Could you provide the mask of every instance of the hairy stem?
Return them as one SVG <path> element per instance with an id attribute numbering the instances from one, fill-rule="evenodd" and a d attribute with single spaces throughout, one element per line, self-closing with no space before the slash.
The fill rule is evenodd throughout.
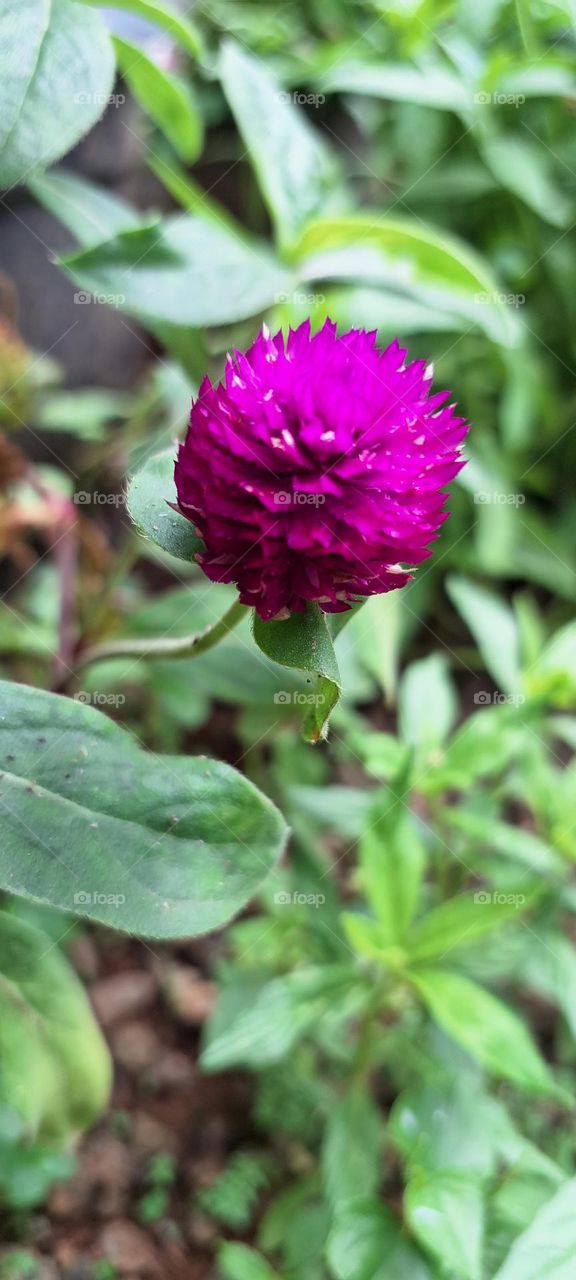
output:
<path id="1" fill-rule="evenodd" d="M 218 622 L 207 627 L 201 631 L 188 636 L 172 638 L 150 638 L 142 640 L 129 639 L 114 641 L 89 648 L 81 655 L 77 663 L 77 669 L 81 669 L 94 662 L 117 657 L 155 658 L 182 657 L 191 657 L 206 651 L 227 635 L 240 622 L 248 607 L 235 601 Z"/>

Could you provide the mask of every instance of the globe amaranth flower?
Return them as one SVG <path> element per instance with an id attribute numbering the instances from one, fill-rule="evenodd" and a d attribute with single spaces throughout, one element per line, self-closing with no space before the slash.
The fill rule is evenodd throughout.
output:
<path id="1" fill-rule="evenodd" d="M 376 333 L 355 329 L 338 336 L 335 324 L 329 321 L 312 337 L 308 321 L 284 338 L 264 328 L 248 351 L 228 358 L 224 381 L 214 386 L 206 377 L 193 404 L 187 436 L 178 453 L 175 472 L 179 511 L 194 523 L 206 547 L 197 559 L 212 582 L 236 582 L 242 603 L 253 606 L 262 619 L 284 618 L 315 600 L 327 613 L 345 610 L 359 598 L 401 587 L 413 576 L 407 571 L 430 555 L 429 545 L 446 517 L 444 488 L 464 464 L 458 450 L 469 427 L 448 402 L 450 392 L 431 393 L 431 373 L 423 360 L 406 363 L 406 353 L 395 340 L 383 351 L 376 346 Z"/>

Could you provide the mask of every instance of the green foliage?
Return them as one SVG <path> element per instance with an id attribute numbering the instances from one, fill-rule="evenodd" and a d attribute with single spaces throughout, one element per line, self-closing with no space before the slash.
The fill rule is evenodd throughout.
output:
<path id="1" fill-rule="evenodd" d="M 235 1231 L 245 1231 L 250 1224 L 262 1193 L 269 1187 L 274 1171 L 274 1163 L 267 1153 L 243 1151 L 233 1155 L 222 1172 L 211 1186 L 199 1192 L 197 1196 L 198 1205 L 212 1218 Z"/>
<path id="2" fill-rule="evenodd" d="M 0 999 L 1 1011 L 0 1097 L 3 1105 L 21 1117 L 29 1136 L 56 1140 L 82 1129 L 95 1118 L 107 1102 L 110 1084 L 110 1067 L 107 1050 L 81 985 L 61 954 L 39 930 L 11 915 L 2 913 L 0 934 Z M 12 1170 L 12 1179 L 18 1176 L 17 1168 Z M 37 1174 L 42 1179 L 42 1170 L 38 1166 Z M 27 1171 L 21 1168 L 24 1183 Z"/>
<path id="3" fill-rule="evenodd" d="M 286 831 L 279 813 L 253 786 L 227 766 L 209 760 L 163 759 L 144 753 L 135 741 L 102 713 L 84 705 L 86 694 L 78 702 L 9 683 L 3 684 L 0 747 L 3 767 L 0 802 L 4 815 L 4 843 L 0 858 L 0 878 L 4 887 L 36 901 L 43 901 L 117 927 L 153 936 L 186 936 L 211 929 L 237 912 L 258 885 L 283 847 Z M 61 845 L 63 825 L 66 831 L 65 850 Z"/>

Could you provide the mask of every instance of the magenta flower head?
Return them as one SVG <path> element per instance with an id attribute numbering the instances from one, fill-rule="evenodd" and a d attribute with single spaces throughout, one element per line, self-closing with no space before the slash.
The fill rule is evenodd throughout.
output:
<path id="1" fill-rule="evenodd" d="M 383 351 L 376 346 L 376 333 L 354 329 L 338 337 L 335 324 L 330 321 L 313 337 L 307 321 L 286 338 L 263 329 L 247 353 L 229 357 L 224 381 L 214 386 L 205 378 L 194 403 L 186 440 L 180 447 L 175 472 L 179 511 L 197 528 L 206 549 L 197 558 L 211 581 L 237 584 L 241 602 L 254 608 L 263 620 L 282 619 L 316 601 L 325 612 L 346 611 L 357 599 L 403 586 L 410 578 L 409 568 L 424 561 L 446 515 L 444 487 L 464 465 L 459 450 L 468 428 L 444 392 L 431 394 L 431 374 L 424 361 L 406 362 L 406 353 L 395 340 Z"/>

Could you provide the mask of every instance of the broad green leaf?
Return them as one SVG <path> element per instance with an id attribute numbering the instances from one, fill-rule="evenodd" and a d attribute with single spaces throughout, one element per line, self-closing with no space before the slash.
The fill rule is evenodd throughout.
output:
<path id="1" fill-rule="evenodd" d="M 160 937 L 192 936 L 222 925 L 247 902 L 270 869 L 283 846 L 287 830 L 271 802 L 230 767 L 205 758 L 161 757 L 144 752 L 130 735 L 98 711 L 80 702 L 16 684 L 0 682 L 0 801 L 3 835 L 0 853 L 0 888 L 138 934 Z"/>
<path id="2" fill-rule="evenodd" d="M 417 908 L 425 859 L 425 854 L 415 822 L 401 794 L 396 798 L 392 792 L 387 790 L 378 793 L 368 814 L 367 823 L 361 838 L 359 853 L 360 868 L 363 888 L 381 926 L 383 944 L 390 946 L 401 945 Z"/>
<path id="3" fill-rule="evenodd" d="M 325 1195 L 335 1211 L 341 1204 L 359 1197 L 375 1195 L 379 1185 L 382 1136 L 382 1123 L 380 1114 L 365 1089 L 351 1088 L 331 1111 L 325 1134 L 322 1152 L 322 1164 Z"/>
<path id="4" fill-rule="evenodd" d="M 336 1280 L 425 1280 L 432 1280 L 431 1273 L 424 1259 L 405 1237 L 401 1224 L 387 1206 L 377 1199 L 361 1198 L 341 1205 L 336 1212 L 328 1241 L 327 1256 L 331 1272 Z"/>
<path id="5" fill-rule="evenodd" d="M 194 58 L 201 58 L 204 52 L 202 39 L 199 31 L 191 21 L 187 12 L 185 16 L 175 11 L 171 5 L 162 3 L 162 0 L 112 0 L 110 7 L 131 12 L 166 31 L 170 37 Z M 99 4 L 99 0 L 83 0 L 84 3 Z"/>
<path id="6" fill-rule="evenodd" d="M 35 927 L 2 912 L 0 916 L 0 1093 L 3 1105 L 13 1108 L 24 1120 L 29 1136 L 64 1138 L 92 1123 L 107 1102 L 111 1075 L 108 1052 L 81 984 L 57 946 Z"/>
<path id="7" fill-rule="evenodd" d="M 427 1170 L 460 1169 L 488 1178 L 494 1172 L 501 1154 L 500 1145 L 501 1131 L 507 1132 L 511 1126 L 503 1105 L 484 1091 L 476 1073 L 460 1071 L 447 1081 L 422 1078 L 418 1083 L 402 1091 L 392 1107 L 389 1122 L 389 1132 L 394 1144 L 413 1167 Z"/>
<path id="8" fill-rule="evenodd" d="M 483 329 L 497 342 L 512 346 L 518 338 L 518 323 L 511 308 L 502 302 L 502 292 L 485 261 L 460 240 L 446 233 L 432 230 L 408 219 L 377 216 L 371 213 L 319 218 L 309 223 L 294 248 L 294 256 L 301 265 L 307 279 L 339 279 L 378 285 L 394 286 L 400 295 L 408 295 L 427 302 L 431 309 L 456 310 Z"/>
<path id="9" fill-rule="evenodd" d="M 445 655 L 437 653 L 410 665 L 403 674 L 400 686 L 398 703 L 399 733 L 404 742 L 425 749 L 440 745 L 448 736 L 454 724 L 458 709 L 456 692 L 452 682 Z"/>
<path id="10" fill-rule="evenodd" d="M 486 667 L 500 689 L 507 693 L 517 693 L 520 683 L 520 664 L 518 624 L 512 608 L 491 591 L 463 578 L 451 576 L 446 581 L 447 592 L 472 633 Z M 482 694 L 476 694 L 477 700 L 482 704 Z M 490 700 L 487 693 L 486 701 Z"/>
<path id="11" fill-rule="evenodd" d="M 414 926 L 406 941 L 411 964 L 442 959 L 454 949 L 472 942 L 520 915 L 531 903 L 526 893 L 507 893 L 493 894 L 481 890 L 471 894 L 464 894 L 445 901 L 431 911 Z"/>
<path id="12" fill-rule="evenodd" d="M 311 690 L 309 696 L 309 707 L 304 724 L 304 735 L 310 742 L 316 742 L 326 736 L 328 719 L 339 698 L 341 689 L 340 675 L 327 615 L 315 604 L 309 604 L 305 612 L 291 614 L 287 620 L 264 622 L 255 612 L 253 624 L 253 632 L 256 643 L 267 656 L 283 666 L 300 670 L 310 674 Z"/>
<path id="13" fill-rule="evenodd" d="M 175 449 L 171 448 L 150 458 L 129 482 L 127 494 L 127 503 L 129 514 L 141 534 L 150 539 L 164 550 L 181 560 L 194 561 L 203 544 L 192 523 L 168 505 L 176 501 L 176 492 L 174 479 Z"/>
<path id="14" fill-rule="evenodd" d="M 509 1080 L 524 1089 L 538 1093 L 559 1096 L 559 1091 L 545 1062 L 520 1019 L 499 1000 L 469 979 L 448 970 L 431 968 L 410 972 L 410 979 L 438 1024 L 495 1076 Z"/>
<path id="15" fill-rule="evenodd" d="M 61 264 L 80 287 L 90 292 L 114 298 L 116 305 L 143 322 L 156 327 L 163 323 L 178 325 L 211 326 L 230 323 L 258 314 L 272 304 L 278 292 L 291 287 L 290 276 L 276 261 L 266 246 L 258 241 L 235 235 L 228 228 L 194 215 L 175 215 L 152 226 L 138 227 L 121 232 L 102 243 L 62 258 Z"/>
<path id="16" fill-rule="evenodd" d="M 548 1202 L 541 1208 L 532 1222 L 516 1241 L 504 1263 L 495 1276 L 495 1280 L 573 1280 L 576 1255 L 576 1178 L 572 1178 L 564 1184 Z"/>
<path id="17" fill-rule="evenodd" d="M 24 180 L 34 171 L 45 168 L 69 150 L 99 119 L 111 95 L 114 79 L 114 58 L 111 42 L 101 17 L 72 0 L 0 0 L 0 22 L 2 29 L 2 50 L 0 64 L 0 187 L 9 187 Z"/>
<path id="18" fill-rule="evenodd" d="M 201 153 L 203 136 L 203 122 L 189 83 L 162 68 L 148 57 L 141 48 L 117 36 L 113 40 L 118 64 L 124 80 L 137 100 L 172 145 L 179 156 L 190 164 Z"/>
<path id="19" fill-rule="evenodd" d="M 281 242 L 291 244 L 311 219 L 327 209 L 337 181 L 336 164 L 320 135 L 310 126 L 300 109 L 289 101 L 290 96 L 271 75 L 264 63 L 232 41 L 226 41 L 222 48 L 219 67 L 223 88 L 255 170 L 263 194 L 275 222 Z"/>
<path id="20" fill-rule="evenodd" d="M 244 1244 L 233 1242 L 223 1242 L 219 1244 L 217 1256 L 219 1275 L 224 1280 L 280 1280 L 279 1273 L 272 1268 L 261 1254 Z"/>
<path id="21" fill-rule="evenodd" d="M 208 1071 L 221 1071 L 233 1066 L 244 1065 L 258 1069 L 265 1065 L 281 1061 L 304 1034 L 317 1023 L 319 1016 L 328 1009 L 333 1001 L 335 991 L 350 983 L 351 972 L 342 966 L 325 966 L 298 970 L 286 976 L 274 979 L 254 994 L 250 994 L 246 1003 L 240 1004 L 227 1019 L 215 1020 L 210 1037 L 202 1055 L 203 1068 Z"/>
<path id="22" fill-rule="evenodd" d="M 417 1172 L 410 1179 L 406 1188 L 404 1201 L 407 1220 L 419 1242 L 447 1272 L 458 1276 L 459 1280 L 481 1280 L 482 1267 L 483 1207 L 482 1193 L 476 1179 L 460 1170 L 441 1170 L 427 1173 Z"/>

